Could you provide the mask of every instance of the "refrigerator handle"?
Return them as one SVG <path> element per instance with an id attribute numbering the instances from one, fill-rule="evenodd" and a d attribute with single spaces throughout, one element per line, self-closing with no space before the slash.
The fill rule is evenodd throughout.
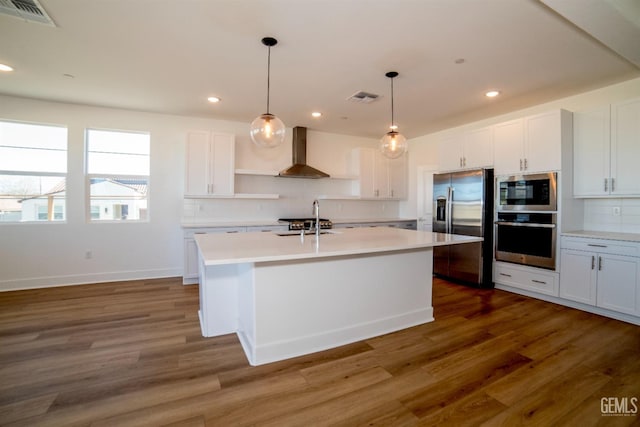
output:
<path id="1" fill-rule="evenodd" d="M 446 217 L 447 215 L 446 222 L 446 232 L 450 234 L 452 231 L 452 220 L 451 216 L 452 212 L 453 188 L 454 187 L 448 187 L 447 198 L 447 210 Z"/>

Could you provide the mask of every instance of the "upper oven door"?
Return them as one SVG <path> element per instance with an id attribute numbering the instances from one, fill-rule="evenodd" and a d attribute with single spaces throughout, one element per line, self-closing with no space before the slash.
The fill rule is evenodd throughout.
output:
<path id="1" fill-rule="evenodd" d="M 551 173 L 505 176 L 496 177 L 496 206 L 498 211 L 516 211 L 520 210 L 541 211 L 557 211 L 557 186 L 556 173 L 550 172 Z"/>

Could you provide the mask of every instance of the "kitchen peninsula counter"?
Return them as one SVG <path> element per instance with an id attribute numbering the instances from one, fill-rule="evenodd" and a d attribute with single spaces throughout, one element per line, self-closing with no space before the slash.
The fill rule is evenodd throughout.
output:
<path id="1" fill-rule="evenodd" d="M 200 319 L 203 336 L 237 333 L 250 364 L 258 365 L 327 349 L 428 322 L 433 321 L 432 294 L 432 247 L 437 246 L 478 242 L 481 238 L 380 227 L 372 228 L 340 229 L 317 237 L 313 234 L 283 236 L 272 233 L 205 234 L 195 236 L 199 255 Z"/>

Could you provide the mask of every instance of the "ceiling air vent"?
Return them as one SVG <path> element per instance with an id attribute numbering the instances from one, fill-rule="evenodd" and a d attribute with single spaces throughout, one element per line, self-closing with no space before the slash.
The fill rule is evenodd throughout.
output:
<path id="1" fill-rule="evenodd" d="M 0 14 L 7 15 L 25 20 L 31 22 L 39 23 L 55 27 L 55 24 L 37 0 L 0 0 Z"/>
<path id="2" fill-rule="evenodd" d="M 376 100 L 379 96 L 379 95 L 366 92 L 362 91 L 358 91 L 346 99 L 349 101 L 360 103 L 370 103 Z"/>

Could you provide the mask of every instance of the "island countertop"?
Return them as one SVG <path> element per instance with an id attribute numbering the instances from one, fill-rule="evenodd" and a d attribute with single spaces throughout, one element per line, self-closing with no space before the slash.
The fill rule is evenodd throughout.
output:
<path id="1" fill-rule="evenodd" d="M 320 235 L 319 242 L 314 234 L 308 234 L 302 239 L 299 234 L 283 236 L 273 233 L 262 233 L 258 232 L 226 234 L 201 234 L 194 236 L 205 265 L 218 265 L 307 259 L 416 249 L 482 241 L 482 237 L 456 235 L 381 227 L 331 230 L 327 233 Z"/>

